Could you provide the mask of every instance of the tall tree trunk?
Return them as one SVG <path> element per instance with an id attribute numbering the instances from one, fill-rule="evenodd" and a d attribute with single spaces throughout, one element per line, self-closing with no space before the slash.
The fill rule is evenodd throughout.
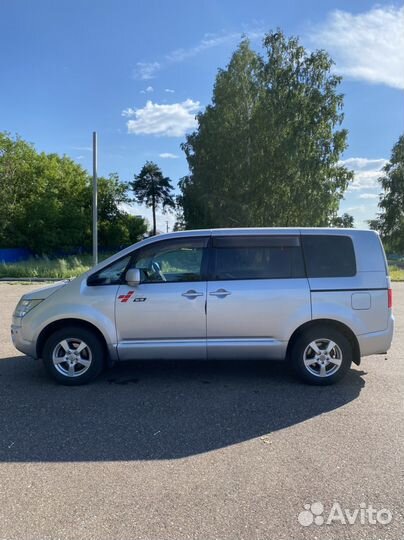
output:
<path id="1" fill-rule="evenodd" d="M 153 212 L 153 235 L 156 235 L 156 212 L 155 205 L 154 203 L 152 208 Z"/>

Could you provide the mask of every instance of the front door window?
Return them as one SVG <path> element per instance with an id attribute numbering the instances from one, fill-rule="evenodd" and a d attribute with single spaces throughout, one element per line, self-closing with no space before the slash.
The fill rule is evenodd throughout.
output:
<path id="1" fill-rule="evenodd" d="M 138 268 L 141 273 L 141 283 L 147 283 L 176 282 L 196 282 L 204 280 L 204 271 L 206 252 L 207 238 L 172 240 L 164 241 L 149 245 L 139 250 L 132 265 L 132 268 Z"/>

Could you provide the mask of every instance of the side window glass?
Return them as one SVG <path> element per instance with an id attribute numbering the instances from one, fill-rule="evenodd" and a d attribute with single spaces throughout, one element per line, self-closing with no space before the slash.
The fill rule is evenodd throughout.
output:
<path id="1" fill-rule="evenodd" d="M 302 239 L 308 277 L 353 277 L 356 273 L 356 263 L 353 245 L 351 238 L 347 236 L 333 235 L 303 235 Z"/>
<path id="2" fill-rule="evenodd" d="M 130 255 L 127 256 L 112 263 L 105 268 L 90 276 L 87 281 L 87 284 L 91 286 L 102 285 L 107 285 L 120 284 L 122 280 L 124 272 L 128 264 L 130 259 Z"/>
<path id="3" fill-rule="evenodd" d="M 213 239 L 213 279 L 218 280 L 278 279 L 304 277 L 304 266 L 299 237 L 245 237 L 219 237 Z"/>
<path id="4" fill-rule="evenodd" d="M 203 275 L 203 266 L 206 253 L 207 238 L 196 238 L 194 239 L 182 239 L 171 241 L 164 241 L 149 245 L 142 249 L 136 255 L 131 267 L 140 269 L 142 283 L 171 282 L 179 282 L 200 281 L 206 279 Z"/>

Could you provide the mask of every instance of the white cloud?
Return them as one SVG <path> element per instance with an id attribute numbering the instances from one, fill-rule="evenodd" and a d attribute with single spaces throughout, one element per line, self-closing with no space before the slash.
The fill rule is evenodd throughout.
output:
<path id="1" fill-rule="evenodd" d="M 132 76 L 136 79 L 145 80 L 149 80 L 155 78 L 157 72 L 160 70 L 161 66 L 159 62 L 138 62 Z"/>
<path id="2" fill-rule="evenodd" d="M 362 158 L 354 157 L 352 158 L 348 158 L 342 161 L 343 164 L 349 168 L 370 170 L 375 169 L 379 170 L 386 164 L 387 160 L 383 158 L 372 159 L 366 158 Z"/>
<path id="3" fill-rule="evenodd" d="M 80 151 L 92 151 L 92 147 L 90 146 L 73 146 L 72 149 Z"/>
<path id="4" fill-rule="evenodd" d="M 378 188 L 378 179 L 381 173 L 377 170 L 372 170 L 370 171 L 354 171 L 354 179 L 352 183 L 349 187 L 347 191 L 355 191 L 367 189 L 374 189 Z"/>
<path id="5" fill-rule="evenodd" d="M 175 90 L 168 88 L 167 87 L 164 91 L 167 93 L 175 93 Z"/>
<path id="6" fill-rule="evenodd" d="M 337 10 L 331 13 L 325 23 L 314 28 L 310 37 L 314 44 L 327 50 L 336 62 L 336 71 L 348 77 L 373 83 L 381 83 L 395 88 L 404 89 L 404 7 L 386 6 L 384 7 L 376 7 L 366 12 L 354 14 L 344 11 Z"/>
<path id="7" fill-rule="evenodd" d="M 360 213 L 360 214 L 367 213 L 369 209 L 368 208 L 367 206 L 363 205 L 359 205 L 355 206 L 347 207 L 346 212 L 351 214 Z"/>
<path id="8" fill-rule="evenodd" d="M 146 93 L 150 93 L 154 92 L 154 88 L 151 86 L 149 86 L 145 89 L 140 91 L 140 93 L 144 94 Z"/>
<path id="9" fill-rule="evenodd" d="M 206 34 L 197 45 L 189 48 L 180 48 L 173 51 L 166 55 L 166 61 L 174 63 L 181 62 L 187 59 L 195 56 L 206 50 L 226 44 L 235 42 L 241 38 L 240 32 L 231 32 L 233 33 L 210 34 Z"/>
<path id="10" fill-rule="evenodd" d="M 181 137 L 188 131 L 196 128 L 197 124 L 195 115 L 200 108 L 200 102 L 189 99 L 181 103 L 167 104 L 154 103 L 149 100 L 143 108 L 135 109 L 129 108 L 122 111 L 122 116 L 135 119 L 128 120 L 127 125 L 128 133 L 135 134 L 142 134 L 173 137 Z"/>
<path id="11" fill-rule="evenodd" d="M 349 185 L 348 191 L 353 191 L 373 189 L 379 189 L 378 179 L 382 174 L 381 169 L 387 162 L 387 160 L 382 158 L 378 159 L 359 158 L 353 157 L 341 161 L 340 164 L 344 165 L 354 171 L 354 181 Z"/>
<path id="12" fill-rule="evenodd" d="M 177 155 L 172 153 L 166 152 L 164 153 L 160 153 L 159 156 L 160 158 L 167 159 L 177 159 L 180 157 Z"/>
<path id="13" fill-rule="evenodd" d="M 188 48 L 178 48 L 166 54 L 160 62 L 138 62 L 133 73 L 134 78 L 143 80 L 147 80 L 155 78 L 157 72 L 168 65 L 182 62 L 187 59 L 194 57 L 207 50 L 224 45 L 237 43 L 243 35 L 252 40 L 261 39 L 264 35 L 264 30 L 260 27 L 250 29 L 245 29 L 239 32 L 222 32 L 214 34 L 205 34 L 197 44 Z M 171 92 L 170 88 L 165 91 Z"/>
<path id="14" fill-rule="evenodd" d="M 378 201 L 381 188 L 378 182 L 378 178 L 384 173 L 380 170 L 388 161 L 382 158 L 374 159 L 358 157 L 351 157 L 340 162 L 340 164 L 346 166 L 354 171 L 354 181 L 349 187 L 343 199 L 339 210 L 340 214 L 347 212 L 354 216 L 356 227 L 369 228 L 368 220 L 374 219 L 378 211 Z"/>
<path id="15" fill-rule="evenodd" d="M 129 107 L 129 108 L 123 110 L 121 114 L 122 116 L 126 117 L 130 117 L 135 115 L 136 114 L 136 110 Z"/>

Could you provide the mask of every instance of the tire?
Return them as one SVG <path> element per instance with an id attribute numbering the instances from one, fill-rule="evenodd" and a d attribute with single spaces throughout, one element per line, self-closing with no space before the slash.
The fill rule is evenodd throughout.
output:
<path id="1" fill-rule="evenodd" d="M 47 371 L 54 380 L 63 385 L 73 386 L 86 384 L 97 377 L 104 367 L 105 353 L 103 344 L 97 335 L 92 331 L 77 325 L 54 331 L 46 341 L 43 350 L 43 362 Z"/>
<path id="2" fill-rule="evenodd" d="M 291 362 L 295 372 L 300 380 L 306 383 L 314 385 L 330 385 L 336 383 L 344 377 L 351 366 L 353 355 L 353 348 L 348 338 L 340 331 L 332 326 L 323 324 L 315 327 L 312 327 L 305 331 L 297 338 L 292 347 L 291 352 Z"/>

